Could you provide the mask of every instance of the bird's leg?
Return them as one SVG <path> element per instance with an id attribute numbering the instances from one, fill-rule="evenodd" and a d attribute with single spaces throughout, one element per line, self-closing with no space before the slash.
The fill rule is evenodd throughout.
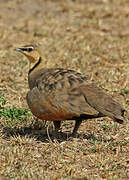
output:
<path id="1" fill-rule="evenodd" d="M 55 135 L 58 136 L 58 132 L 60 128 L 61 124 L 61 121 L 53 121 L 55 128 Z"/>
<path id="2" fill-rule="evenodd" d="M 72 134 L 72 136 L 75 136 L 78 130 L 80 125 L 82 122 L 82 120 L 75 120 L 75 124 Z"/>

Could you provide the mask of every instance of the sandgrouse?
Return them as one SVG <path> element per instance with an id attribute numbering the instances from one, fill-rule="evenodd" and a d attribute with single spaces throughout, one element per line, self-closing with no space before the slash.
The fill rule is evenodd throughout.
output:
<path id="1" fill-rule="evenodd" d="M 35 116 L 42 120 L 53 121 L 55 128 L 56 133 L 60 128 L 61 120 L 75 120 L 75 126 L 72 133 L 73 136 L 76 135 L 78 129 L 82 121 L 82 120 L 102 117 L 107 116 L 111 118 L 115 121 L 122 124 L 125 119 L 124 114 L 125 109 L 116 101 L 109 95 L 102 90 L 101 88 L 96 86 L 96 84 L 88 80 L 85 76 L 80 73 L 73 70 L 66 69 L 60 68 L 46 68 L 43 57 L 42 57 L 38 46 L 34 45 L 27 45 L 22 47 L 16 48 L 15 50 L 20 52 L 26 56 L 29 60 L 30 65 L 28 75 L 28 80 L 30 91 L 28 92 L 26 97 L 28 105 L 32 112 Z"/>

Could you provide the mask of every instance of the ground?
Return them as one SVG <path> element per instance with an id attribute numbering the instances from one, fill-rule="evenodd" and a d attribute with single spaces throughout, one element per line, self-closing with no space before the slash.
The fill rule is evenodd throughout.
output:
<path id="1" fill-rule="evenodd" d="M 127 111 L 129 108 L 129 16 L 129 0 L 123 0 L 59 0 L 0 0 L 0 96 L 0 179 L 29 179 L 60 180 L 99 180 L 103 179 L 112 180 L 124 180 L 129 179 L 129 123 L 117 124 L 107 117 L 91 120 L 84 121 L 80 127 L 76 138 L 70 138 L 69 135 L 72 131 L 74 121 L 66 121 L 62 122 L 62 131 L 59 138 L 55 139 L 53 135 L 54 129 L 53 124 L 48 122 L 46 123 L 36 119 L 29 110 L 25 99 L 28 88 L 27 76 L 29 65 L 27 59 L 13 50 L 14 48 L 22 45 L 35 43 L 41 45 L 46 67 L 62 67 L 74 69 L 86 75 L 89 79 L 94 81 L 99 86 L 103 88 L 123 105 Z M 128 112 L 125 115 L 129 117 Z"/>

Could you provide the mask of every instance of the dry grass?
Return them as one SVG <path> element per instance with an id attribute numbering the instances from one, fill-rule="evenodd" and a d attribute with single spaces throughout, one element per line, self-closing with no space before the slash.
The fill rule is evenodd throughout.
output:
<path id="1" fill-rule="evenodd" d="M 113 122 L 108 118 L 103 118 L 83 122 L 79 130 L 79 134 L 77 138 L 69 139 L 68 134 L 72 129 L 73 122 L 68 121 L 62 122 L 62 129 L 63 133 L 60 134 L 60 139 L 55 139 L 52 134 L 53 130 L 52 123 L 42 123 L 34 118 L 29 112 L 15 115 L 11 120 L 8 116 L 13 112 L 9 108 L 17 107 L 14 113 L 20 112 L 27 108 L 25 97 L 28 90 L 27 78 L 28 64 L 26 58 L 12 51 L 16 46 L 38 42 L 43 45 L 43 51 L 46 62 L 46 66 L 56 66 L 76 69 L 86 75 L 106 90 L 122 103 L 127 110 L 129 109 L 129 54 L 128 50 L 129 46 L 129 0 L 66 0 L 62 1 L 58 0 L 15 0 L 11 1 L 7 0 L 1 0 L 0 3 L 0 63 L 0 71 L 1 75 L 0 80 L 0 96 L 8 101 L 5 105 L 1 105 L 4 109 L 4 114 L 0 116 L 0 179 L 29 179 L 62 180 L 107 179 L 112 180 L 125 179 L 129 179 L 129 122 L 122 125 L 117 124 Z"/>

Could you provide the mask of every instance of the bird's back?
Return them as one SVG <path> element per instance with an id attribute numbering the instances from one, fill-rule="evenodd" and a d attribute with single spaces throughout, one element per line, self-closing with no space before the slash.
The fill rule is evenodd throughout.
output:
<path id="1" fill-rule="evenodd" d="M 73 70 L 69 70 L 60 68 L 53 68 L 49 69 L 42 69 L 32 74 L 29 74 L 29 79 L 28 77 L 29 82 L 30 90 L 27 95 L 27 101 L 30 108 L 35 115 L 42 119 L 51 120 L 64 120 L 70 118 L 74 116 L 80 116 L 80 114 L 88 114 L 92 115 L 94 114 L 98 114 L 98 112 L 87 103 L 86 102 L 84 97 L 80 91 L 79 92 L 79 87 L 87 82 L 87 78 L 81 74 Z"/>

